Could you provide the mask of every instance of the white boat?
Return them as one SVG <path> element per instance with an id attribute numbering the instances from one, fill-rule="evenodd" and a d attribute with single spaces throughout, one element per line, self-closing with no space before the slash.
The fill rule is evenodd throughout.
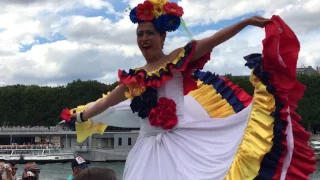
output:
<path id="1" fill-rule="evenodd" d="M 51 163 L 60 162 L 68 162 L 72 161 L 75 157 L 73 152 L 62 152 L 61 148 L 56 146 L 45 146 L 25 145 L 0 145 L 0 159 L 9 160 L 14 160 L 20 163 L 29 162 L 31 161 L 34 162 L 48 163 L 53 162 Z"/>
<path id="2" fill-rule="evenodd" d="M 311 141 L 310 143 L 310 147 L 316 152 L 320 152 L 320 141 Z"/>

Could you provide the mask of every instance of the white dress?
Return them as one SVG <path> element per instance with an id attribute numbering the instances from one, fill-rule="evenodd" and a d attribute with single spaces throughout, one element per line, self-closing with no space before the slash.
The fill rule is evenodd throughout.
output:
<path id="1" fill-rule="evenodd" d="M 174 100 L 177 106 L 178 124 L 173 130 L 166 130 L 151 126 L 148 119 L 140 119 L 141 126 L 140 130 L 140 134 L 135 145 L 129 154 L 126 164 L 123 179 L 130 180 L 134 179 L 147 180 L 214 180 L 224 179 L 236 154 L 238 146 L 242 139 L 239 135 L 244 133 L 246 126 L 251 106 L 246 108 L 238 114 L 223 119 L 211 119 L 206 112 L 198 112 L 197 117 L 193 117 L 188 110 L 196 109 L 197 110 L 204 110 L 198 102 L 189 98 L 187 105 L 184 101 L 183 88 L 183 78 L 180 72 L 175 72 L 172 79 L 161 86 L 158 90 L 158 97 L 166 97 Z"/>
<path id="2" fill-rule="evenodd" d="M 287 179 L 294 180 L 307 179 L 310 174 L 314 172 L 316 163 L 313 150 L 307 144 L 310 134 L 300 125 L 301 117 L 296 113 L 297 101 L 302 98 L 305 87 L 299 83 L 295 76 L 296 65 L 300 46 L 297 38 L 289 27 L 278 16 L 274 16 L 271 23 L 266 26 L 266 37 L 263 43 L 263 54 L 252 54 L 245 57 L 246 64 L 252 71 L 250 81 L 254 89 L 254 93 L 251 97 L 244 90 L 227 80 L 212 73 L 199 71 L 210 58 L 210 52 L 195 63 L 189 61 L 198 42 L 192 41 L 185 46 L 174 60 L 157 71 L 151 72 L 141 69 L 132 69 L 127 72 L 119 70 L 120 83 L 125 84 L 129 90 L 128 100 L 111 107 L 102 113 L 83 123 L 75 123 L 77 138 L 80 143 L 93 133 L 103 133 L 107 125 L 122 127 L 140 127 L 140 134 L 133 148 L 128 155 L 123 176 L 123 180 L 214 180 L 231 179 L 235 180 L 270 179 Z M 156 105 L 148 103 L 143 104 L 144 100 L 150 102 L 150 97 L 157 99 L 165 97 L 176 104 L 177 124 L 171 129 L 165 130 L 160 127 L 151 126 L 153 121 L 149 121 L 148 117 L 154 118 L 154 116 L 146 116 L 142 119 L 144 111 L 149 108 L 156 109 L 160 102 Z M 78 111 L 92 107 L 100 99 L 94 102 L 72 109 Z M 158 92 L 151 95 L 142 88 L 150 88 Z"/>

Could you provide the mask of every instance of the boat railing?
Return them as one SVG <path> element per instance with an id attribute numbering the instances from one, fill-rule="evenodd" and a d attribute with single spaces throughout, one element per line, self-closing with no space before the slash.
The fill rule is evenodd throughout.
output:
<path id="1" fill-rule="evenodd" d="M 22 133 L 20 134 L 28 133 L 32 133 L 36 132 L 38 133 L 59 132 L 73 132 L 67 128 L 64 128 L 60 126 L 50 126 L 44 127 L 46 126 L 39 126 L 29 127 L 25 126 L 27 127 L 0 127 L 0 133 L 4 134 L 17 133 Z"/>
<path id="2" fill-rule="evenodd" d="M 19 150 L 28 149 L 32 150 L 30 149 L 38 150 L 36 149 L 43 150 L 47 150 L 45 149 L 50 150 L 48 149 L 53 150 L 57 150 L 61 149 L 61 146 L 57 145 L 43 145 L 39 144 L 41 145 L 0 145 L 0 150 Z"/>

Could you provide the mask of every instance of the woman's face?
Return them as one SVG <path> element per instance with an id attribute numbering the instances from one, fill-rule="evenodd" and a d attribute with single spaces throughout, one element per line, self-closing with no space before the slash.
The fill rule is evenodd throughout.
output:
<path id="1" fill-rule="evenodd" d="M 137 34 L 137 43 L 139 47 L 139 48 L 146 59 L 151 58 L 159 53 L 162 49 L 164 41 L 165 36 L 163 35 L 162 37 L 160 34 L 155 28 L 152 22 L 143 22 L 138 25 Z"/>

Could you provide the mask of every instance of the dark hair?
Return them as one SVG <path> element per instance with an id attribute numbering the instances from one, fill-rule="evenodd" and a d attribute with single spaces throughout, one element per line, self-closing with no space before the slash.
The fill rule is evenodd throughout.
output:
<path id="1" fill-rule="evenodd" d="M 16 165 L 17 164 L 16 161 L 10 160 L 6 162 L 12 166 L 12 167 Z"/>
<path id="2" fill-rule="evenodd" d="M 160 36 L 164 36 L 166 33 L 167 32 L 159 32 Z"/>
<path id="3" fill-rule="evenodd" d="M 116 174 L 112 169 L 104 168 L 88 168 L 90 169 L 86 169 L 77 175 L 74 179 L 75 180 L 94 180 L 101 179 L 101 177 L 104 177 L 104 180 L 117 180 L 116 175 Z"/>
<path id="4" fill-rule="evenodd" d="M 155 28 L 156 31 L 159 32 L 159 33 L 161 37 L 167 34 L 165 33 L 167 32 L 164 32 L 160 31 Z M 138 32 L 138 29 L 141 23 L 144 23 L 142 22 L 140 23 L 138 23 L 137 27 L 136 32 Z"/>
<path id="5" fill-rule="evenodd" d="M 89 161 L 85 161 L 79 164 L 76 159 L 74 159 L 71 164 L 71 168 L 74 173 L 74 168 L 77 168 L 79 166 L 89 164 L 91 163 Z"/>

